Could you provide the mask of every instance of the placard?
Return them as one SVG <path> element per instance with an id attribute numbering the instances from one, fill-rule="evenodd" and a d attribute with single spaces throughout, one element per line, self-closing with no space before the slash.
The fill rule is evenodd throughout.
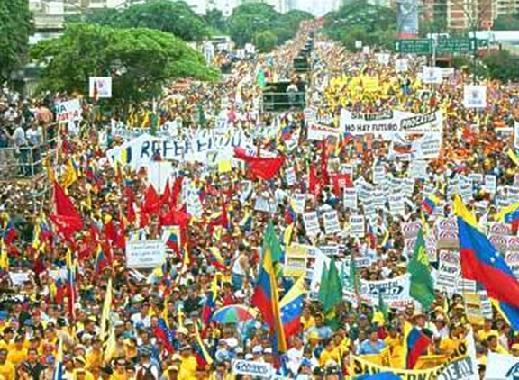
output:
<path id="1" fill-rule="evenodd" d="M 363 215 L 350 215 L 350 235 L 356 237 L 360 238 L 364 237 L 365 233 L 365 219 Z"/>
<path id="2" fill-rule="evenodd" d="M 31 272 L 9 272 L 9 277 L 11 281 L 14 286 L 19 286 L 23 285 L 26 281 L 30 281 L 31 277 Z"/>
<path id="3" fill-rule="evenodd" d="M 292 205 L 294 209 L 294 211 L 298 214 L 303 214 L 305 211 L 306 198 L 306 194 L 295 194 L 293 198 L 292 199 Z"/>
<path id="4" fill-rule="evenodd" d="M 296 172 L 294 167 L 290 167 L 286 169 L 286 177 L 287 185 L 289 186 L 293 186 L 296 182 L 297 181 Z"/>
<path id="5" fill-rule="evenodd" d="M 400 58 L 402 59 L 396 59 L 395 62 L 395 70 L 397 73 L 404 72 L 408 70 L 408 60 L 404 58 Z"/>
<path id="6" fill-rule="evenodd" d="M 163 240 L 135 240 L 133 241 L 127 241 L 125 250 L 126 256 L 126 267 L 131 268 L 155 268 L 162 265 L 165 259 L 165 246 Z"/>
<path id="7" fill-rule="evenodd" d="M 514 124 L 514 147 L 515 149 L 519 149 L 519 121 L 515 121 Z"/>
<path id="8" fill-rule="evenodd" d="M 402 232 L 403 234 L 405 239 L 415 238 L 418 234 L 419 230 L 423 227 L 422 226 L 421 222 L 408 222 L 402 224 Z"/>
<path id="9" fill-rule="evenodd" d="M 89 77 L 89 97 L 94 98 L 112 98 L 112 77 Z"/>
<path id="10" fill-rule="evenodd" d="M 59 123 L 74 121 L 78 121 L 82 119 L 82 112 L 80 103 L 78 99 L 74 99 L 69 101 L 65 102 L 58 103 L 56 113 L 57 113 L 56 120 Z"/>
<path id="11" fill-rule="evenodd" d="M 422 76 L 422 82 L 425 84 L 441 84 L 443 79 L 442 74 L 442 69 L 438 67 L 431 67 L 425 66 L 423 67 Z"/>
<path id="12" fill-rule="evenodd" d="M 323 213 L 323 224 L 325 232 L 327 235 L 331 235 L 340 232 L 341 230 L 339 222 L 338 217 L 337 211 L 333 210 L 335 211 L 331 211 Z"/>
<path id="13" fill-rule="evenodd" d="M 308 212 L 303 214 L 303 218 L 305 226 L 306 235 L 310 237 L 314 237 L 320 232 L 321 232 L 318 219 L 317 214 L 316 212 Z"/>
<path id="14" fill-rule="evenodd" d="M 285 266 L 283 269 L 283 276 L 298 277 L 306 274 L 306 260 L 308 256 L 308 247 L 297 243 L 293 243 L 286 247 Z"/>
<path id="15" fill-rule="evenodd" d="M 486 107 L 487 103 L 487 87 L 479 85 L 464 85 L 464 98 L 463 103 L 466 108 L 482 108 Z"/>
<path id="16" fill-rule="evenodd" d="M 519 378 L 519 357 L 515 357 L 510 355 L 498 354 L 490 351 L 488 352 L 485 376 L 485 380 L 500 380 L 507 379 L 514 380 Z"/>
<path id="17" fill-rule="evenodd" d="M 340 130 L 336 128 L 315 123 L 312 123 L 307 128 L 307 139 L 312 140 L 322 141 L 327 139 L 331 137 L 338 139 L 340 135 Z"/>
<path id="18" fill-rule="evenodd" d="M 254 378 L 256 377 L 265 378 L 270 378 L 273 372 L 273 368 L 269 363 L 253 361 L 238 359 L 233 359 L 232 364 L 232 373 L 235 375 L 245 375 L 250 376 Z"/>
<path id="19" fill-rule="evenodd" d="M 349 208 L 353 210 L 356 210 L 358 206 L 357 197 L 357 192 L 356 188 L 352 187 L 347 187 L 343 189 L 343 205 L 345 208 Z"/>
<path id="20" fill-rule="evenodd" d="M 410 279 L 408 273 L 406 275 L 384 280 L 374 281 L 368 281 L 361 279 L 360 282 L 360 294 L 364 297 L 370 299 L 372 303 L 376 304 L 379 298 L 379 294 L 383 297 L 386 304 L 391 306 L 408 302 L 410 297 L 409 293 L 410 285 Z"/>

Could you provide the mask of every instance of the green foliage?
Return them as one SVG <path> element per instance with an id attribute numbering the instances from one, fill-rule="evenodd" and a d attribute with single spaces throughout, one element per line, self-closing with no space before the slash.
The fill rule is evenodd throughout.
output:
<path id="1" fill-rule="evenodd" d="M 88 12 L 85 16 L 84 21 L 88 23 L 93 23 L 115 27 L 126 28 L 148 28 L 170 33 L 186 41 L 197 41 L 201 40 L 209 34 L 205 21 L 200 17 L 183 1 L 175 2 L 167 0 L 150 0 L 142 4 L 135 4 L 121 11 L 110 9 L 104 9 Z"/>
<path id="2" fill-rule="evenodd" d="M 487 68 L 487 73 L 490 78 L 494 79 L 498 79 L 502 81 L 509 81 L 507 80 L 518 81 L 519 79 L 519 56 L 513 56 L 509 51 L 503 50 L 497 51 L 499 52 L 492 53 L 482 59 Z"/>
<path id="3" fill-rule="evenodd" d="M 393 47 L 396 30 L 396 15 L 393 9 L 377 5 L 368 4 L 366 0 L 355 0 L 342 6 L 338 11 L 329 13 L 325 16 L 324 31 L 330 38 L 341 42 L 350 49 L 353 49 L 356 40 L 362 41 L 363 45 L 377 46 L 389 48 Z"/>
<path id="4" fill-rule="evenodd" d="M 260 52 L 264 52 L 272 50 L 276 45 L 278 40 L 276 34 L 270 31 L 263 31 L 255 34 L 254 39 L 254 43 L 257 48 Z"/>
<path id="5" fill-rule="evenodd" d="M 284 15 L 276 12 L 272 6 L 260 3 L 252 3 L 248 4 L 244 4 L 236 8 L 228 21 L 229 33 L 231 37 L 239 46 L 243 46 L 245 43 L 254 41 L 258 34 L 268 31 L 275 35 L 278 44 L 282 43 L 292 38 L 295 34 L 301 21 L 313 18 L 311 14 L 300 11 L 291 11 Z"/>
<path id="6" fill-rule="evenodd" d="M 28 39 L 32 31 L 32 17 L 29 9 L 27 0 L 0 0 L 0 84 L 8 79 L 13 70 L 20 68 L 23 64 L 25 59 L 28 46 Z"/>
<path id="7" fill-rule="evenodd" d="M 122 29 L 94 24 L 70 24 L 60 38 L 43 41 L 34 46 L 31 52 L 33 58 L 43 62 L 49 62 L 43 73 L 40 87 L 47 90 L 86 93 L 89 76 L 113 76 L 113 102 L 123 104 L 132 101 L 141 101 L 160 94 L 162 87 L 167 80 L 177 77 L 191 76 L 204 80 L 212 80 L 217 78 L 219 74 L 205 66 L 203 57 L 180 40 L 170 34 L 144 28 Z"/>
<path id="8" fill-rule="evenodd" d="M 514 14 L 504 15 L 499 15 L 494 21 L 493 30 L 500 31 L 515 31 L 519 30 L 519 12 Z"/>
<path id="9" fill-rule="evenodd" d="M 227 31 L 227 26 L 226 21 L 223 15 L 222 11 L 221 11 L 217 9 L 213 9 L 209 11 L 208 11 L 204 17 L 205 21 L 208 25 L 210 27 L 214 30 L 221 34 L 225 34 Z"/>

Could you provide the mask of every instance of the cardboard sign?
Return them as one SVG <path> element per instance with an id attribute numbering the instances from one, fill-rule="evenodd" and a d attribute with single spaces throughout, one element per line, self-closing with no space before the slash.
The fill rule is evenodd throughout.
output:
<path id="1" fill-rule="evenodd" d="M 79 100 L 75 99 L 66 102 L 62 102 L 57 105 L 57 121 L 58 123 L 74 121 L 78 121 L 82 119 L 82 112 Z"/>
<path id="2" fill-rule="evenodd" d="M 464 96 L 463 103 L 466 108 L 482 108 L 486 107 L 487 103 L 487 86 L 471 85 L 464 85 Z"/>
<path id="3" fill-rule="evenodd" d="M 163 264 L 165 259 L 165 246 L 163 240 L 136 240 L 134 241 L 127 241 L 125 250 L 126 256 L 126 267 L 131 268 L 155 268 Z"/>
<path id="4" fill-rule="evenodd" d="M 327 139 L 331 137 L 338 139 L 340 135 L 340 130 L 336 128 L 323 125 L 314 123 L 308 126 L 307 131 L 307 139 L 312 140 L 322 141 Z"/>
<path id="5" fill-rule="evenodd" d="M 350 215 L 350 235 L 356 237 L 360 238 L 364 237 L 365 233 L 365 220 L 364 215 Z"/>
<path id="6" fill-rule="evenodd" d="M 306 198 L 306 194 L 295 194 L 295 195 L 292 199 L 292 205 L 294 209 L 294 211 L 298 214 L 302 214 L 305 212 Z"/>
<path id="7" fill-rule="evenodd" d="M 397 73 L 404 72 L 408 70 L 408 60 L 404 58 L 400 58 L 402 59 L 396 59 L 395 62 L 395 70 Z"/>
<path id="8" fill-rule="evenodd" d="M 298 277 L 304 275 L 306 272 L 306 260 L 308 256 L 308 247 L 297 243 L 294 243 L 286 247 L 285 267 L 283 269 L 283 275 L 293 277 Z"/>
<path id="9" fill-rule="evenodd" d="M 338 217 L 337 211 L 332 211 L 323 213 L 323 224 L 325 232 L 327 235 L 331 235 L 340 232 L 341 230 L 339 222 Z"/>
<path id="10" fill-rule="evenodd" d="M 357 209 L 358 205 L 357 198 L 357 192 L 356 188 L 352 187 L 347 187 L 343 189 L 343 205 L 345 208 L 349 208 L 353 210 Z"/>
<path id="11" fill-rule="evenodd" d="M 404 236 L 405 239 L 415 238 L 418 234 L 419 230 L 423 227 L 422 226 L 421 222 L 410 222 L 406 223 L 402 223 L 402 232 Z"/>
<path id="12" fill-rule="evenodd" d="M 422 76 L 422 82 L 425 84 L 441 84 L 443 79 L 442 73 L 442 69 L 438 67 L 431 67 L 425 66 L 423 67 Z"/>
<path id="13" fill-rule="evenodd" d="M 318 219 L 317 214 L 316 212 L 308 212 L 303 214 L 303 218 L 305 227 L 306 235 L 310 237 L 314 237 L 320 232 L 321 232 Z"/>
<path id="14" fill-rule="evenodd" d="M 296 172 L 294 167 L 288 167 L 286 171 L 286 178 L 287 184 L 288 186 L 292 186 L 297 183 L 295 182 L 297 181 Z"/>
<path id="15" fill-rule="evenodd" d="M 393 278 L 377 281 L 366 281 L 361 278 L 360 285 L 360 293 L 365 297 L 369 299 L 375 304 L 378 302 L 379 294 L 383 297 L 386 304 L 391 305 L 394 303 L 407 302 L 409 299 L 410 280 L 409 275 L 405 275 Z"/>
<path id="16" fill-rule="evenodd" d="M 112 98 L 112 77 L 89 77 L 89 97 L 94 98 Z"/>

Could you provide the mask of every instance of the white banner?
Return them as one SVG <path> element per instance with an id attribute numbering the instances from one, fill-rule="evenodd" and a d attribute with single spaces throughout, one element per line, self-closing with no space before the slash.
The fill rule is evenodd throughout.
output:
<path id="1" fill-rule="evenodd" d="M 339 138 L 340 130 L 336 128 L 327 126 L 320 124 L 313 123 L 313 124 L 308 125 L 307 138 L 310 140 L 316 140 L 320 141 L 325 140 L 329 137 Z"/>
<path id="2" fill-rule="evenodd" d="M 402 72 L 404 72 L 408 70 L 408 60 L 404 58 L 400 58 L 402 59 L 396 59 L 395 62 L 395 70 L 397 73 Z"/>
<path id="3" fill-rule="evenodd" d="M 286 169 L 286 181 L 288 186 L 293 186 L 296 182 L 297 181 L 296 172 L 294 167 L 290 167 Z"/>
<path id="4" fill-rule="evenodd" d="M 350 234 L 351 236 L 360 238 L 364 237 L 365 233 L 365 222 L 364 215 L 350 215 Z"/>
<path id="5" fill-rule="evenodd" d="M 61 122 L 78 121 L 82 119 L 81 114 L 82 112 L 79 100 L 75 99 L 66 102 L 62 102 L 57 105 L 57 123 Z"/>
<path id="6" fill-rule="evenodd" d="M 519 121 L 515 121 L 514 124 L 514 147 L 515 149 L 519 149 Z"/>
<path id="7" fill-rule="evenodd" d="M 443 79 L 442 74 L 442 69 L 438 67 L 429 67 L 425 66 L 423 67 L 422 76 L 422 82 L 425 84 L 441 84 Z"/>
<path id="8" fill-rule="evenodd" d="M 410 288 L 410 280 L 409 275 L 406 275 L 378 281 L 366 281 L 361 279 L 360 284 L 360 293 L 362 296 L 370 299 L 372 303 L 376 304 L 378 303 L 379 293 L 383 298 L 385 303 L 391 306 L 395 304 L 401 304 L 410 300 L 409 290 Z"/>
<path id="9" fill-rule="evenodd" d="M 125 250 L 126 256 L 126 266 L 129 268 L 155 268 L 162 265 L 165 259 L 165 246 L 163 240 L 134 240 L 132 241 L 127 241 Z"/>
<path id="10" fill-rule="evenodd" d="M 485 380 L 500 380 L 507 379 L 514 380 L 519 378 L 519 357 L 516 357 L 509 355 L 498 354 L 493 352 L 489 352 L 487 358 L 487 362 Z"/>
<path id="11" fill-rule="evenodd" d="M 270 378 L 273 372 L 272 366 L 268 363 L 237 359 L 232 360 L 232 373 L 235 375 L 246 375 L 255 378 L 257 377 Z"/>
<path id="12" fill-rule="evenodd" d="M 487 103 L 487 86 L 471 85 L 464 85 L 464 99 L 463 103 L 465 108 L 482 108 L 486 107 Z"/>
<path id="13" fill-rule="evenodd" d="M 207 130 L 200 129 L 188 136 L 181 138 L 160 138 L 145 134 L 138 137 L 125 143 L 121 146 L 107 151 L 107 156 L 111 162 L 118 160 L 125 164 L 129 165 L 135 170 L 141 167 L 146 167 L 156 154 L 163 160 L 194 161 L 208 164 L 212 161 L 217 162 L 223 159 L 231 159 L 234 153 L 233 148 L 238 147 L 248 149 L 252 149 L 252 142 L 241 129 L 230 129 L 223 133 L 221 131 Z"/>
<path id="14" fill-rule="evenodd" d="M 94 98 L 112 98 L 112 77 L 89 77 L 89 97 Z"/>
<path id="15" fill-rule="evenodd" d="M 355 209 L 358 207 L 357 196 L 357 192 L 356 188 L 352 187 L 347 187 L 343 188 L 343 206 L 346 208 Z"/>

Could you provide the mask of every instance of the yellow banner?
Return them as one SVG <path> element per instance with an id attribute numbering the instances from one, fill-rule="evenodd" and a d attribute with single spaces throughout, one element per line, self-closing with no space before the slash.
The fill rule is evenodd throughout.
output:
<path id="1" fill-rule="evenodd" d="M 477 374 L 477 363 L 473 363 L 471 358 L 466 356 L 453 360 L 443 365 L 427 369 L 415 370 L 407 370 L 382 366 L 373 363 L 358 356 L 351 356 L 350 369 L 352 376 L 367 374 L 376 374 L 382 372 L 388 372 L 400 376 L 402 380 L 434 380 L 438 379 L 447 380 L 458 380 L 461 378 L 468 378 Z"/>

